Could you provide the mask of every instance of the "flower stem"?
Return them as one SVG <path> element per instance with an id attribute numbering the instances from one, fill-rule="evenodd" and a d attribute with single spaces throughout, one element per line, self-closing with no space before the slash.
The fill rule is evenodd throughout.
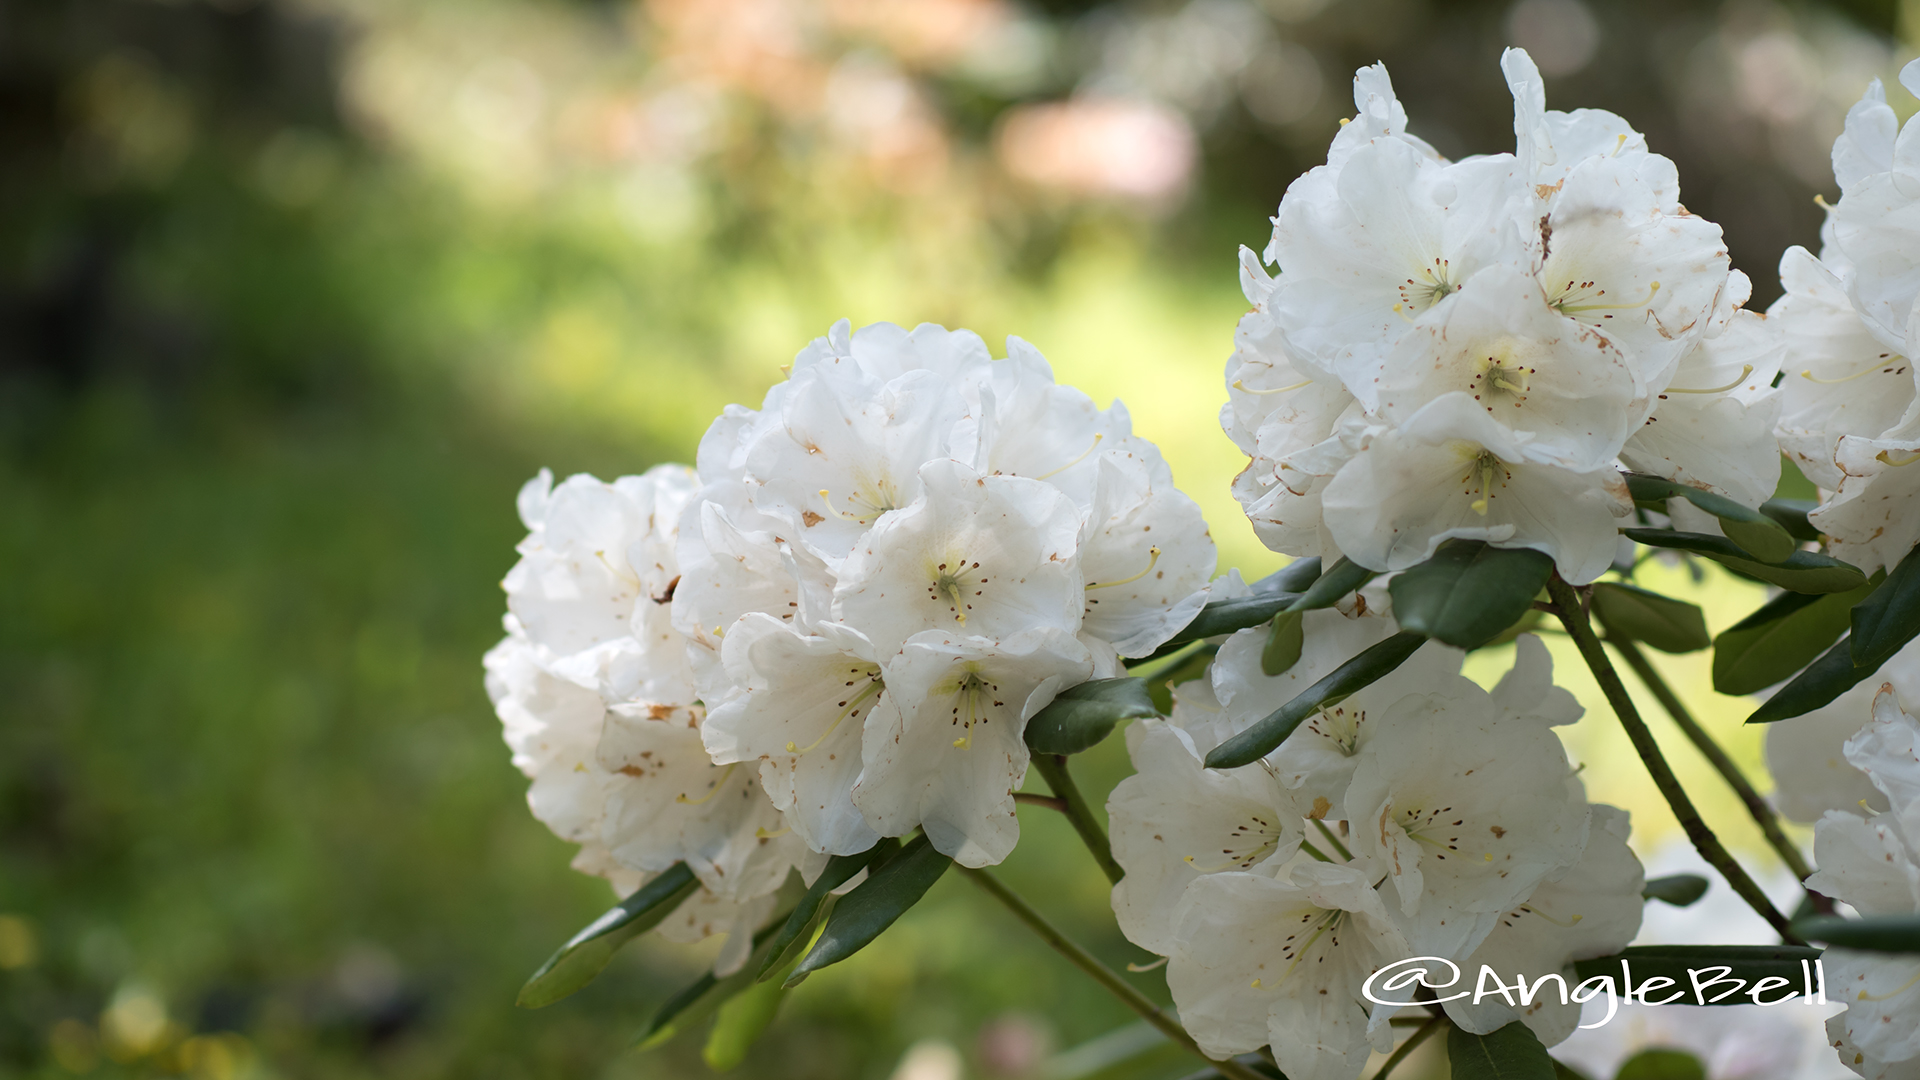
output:
<path id="1" fill-rule="evenodd" d="M 1261 1080 L 1259 1075 L 1236 1061 L 1215 1061 L 1204 1053 L 1178 1021 L 1079 945 L 1054 928 L 1038 911 L 986 870 L 961 866 L 957 868 L 1005 906 L 1043 940 L 1182 1048 L 1209 1061 L 1220 1074 L 1233 1080 Z"/>
<path id="2" fill-rule="evenodd" d="M 1066 801 L 1057 797 L 1026 792 L 1015 792 L 1013 798 L 1017 804 L 1040 806 L 1064 814 L 1068 813 Z"/>
<path id="3" fill-rule="evenodd" d="M 1739 863 L 1734 860 L 1702 818 L 1668 764 L 1590 624 L 1579 593 L 1556 574 L 1548 580 L 1548 591 L 1560 610 L 1559 617 L 1613 709 L 1656 786 L 1700 855 L 1723 876 L 1730 886 L 1790 944 L 1805 944 L 1790 928 L 1789 920 L 1780 913 Z"/>
<path id="4" fill-rule="evenodd" d="M 1444 1012 L 1435 1012 L 1433 1016 L 1427 1020 L 1417 1029 L 1397 1048 L 1393 1052 L 1374 1075 L 1373 1080 L 1386 1080 L 1396 1067 L 1422 1043 L 1442 1028 L 1447 1021 Z"/>
<path id="5" fill-rule="evenodd" d="M 1797 878 L 1803 880 L 1813 872 L 1798 847 L 1784 834 L 1776 814 L 1731 758 L 1696 720 L 1640 649 L 1630 640 L 1615 635 L 1602 619 L 1602 626 L 1608 630 L 1607 640 L 1654 695 L 1683 733 L 1708 760 L 1740 798 L 1770 845 Z"/>
<path id="6" fill-rule="evenodd" d="M 1114 858 L 1107 836 L 1068 771 L 1066 757 L 1057 755 L 1037 754 L 1032 757 L 1032 766 L 1043 778 L 1054 793 L 1064 804 L 1064 812 L 1110 882 L 1117 884 L 1125 873 Z"/>

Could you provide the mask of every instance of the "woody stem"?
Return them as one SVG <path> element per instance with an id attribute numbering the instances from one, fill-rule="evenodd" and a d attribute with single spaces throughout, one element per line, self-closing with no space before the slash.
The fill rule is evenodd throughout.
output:
<path id="1" fill-rule="evenodd" d="M 1063 805 L 1064 812 L 1110 882 L 1117 884 L 1125 873 L 1113 856 L 1108 838 L 1089 805 L 1068 772 L 1066 757 L 1058 755 L 1034 754 L 1031 765 L 1042 777 Z"/>
<path id="2" fill-rule="evenodd" d="M 1654 695 L 1683 733 L 1708 760 L 1739 797 L 1773 849 L 1798 879 L 1804 880 L 1813 872 L 1798 847 L 1784 834 L 1776 814 L 1727 753 L 1698 722 L 1637 646 L 1631 641 L 1614 633 L 1602 619 L 1602 626 L 1608 630 L 1607 640 Z"/>
<path id="3" fill-rule="evenodd" d="M 1804 944 L 1783 916 L 1740 864 L 1729 853 L 1698 812 L 1672 770 L 1592 628 L 1580 593 L 1556 574 L 1547 582 L 1550 596 L 1559 609 L 1559 617 L 1610 704 L 1656 786 L 1700 855 L 1723 876 L 1730 886 L 1790 944 Z"/>

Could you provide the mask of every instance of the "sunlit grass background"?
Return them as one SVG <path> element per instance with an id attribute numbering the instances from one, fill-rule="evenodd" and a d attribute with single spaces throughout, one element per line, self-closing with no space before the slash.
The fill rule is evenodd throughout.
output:
<path id="1" fill-rule="evenodd" d="M 611 899 L 529 815 L 480 685 L 478 656 L 498 636 L 517 485 L 542 466 L 614 476 L 690 455 L 708 420 L 727 402 L 756 403 L 795 351 L 837 319 L 967 325 L 995 347 L 1018 333 L 1103 404 L 1118 397 L 1206 509 L 1226 565 L 1256 577 L 1283 561 L 1257 544 L 1226 489 L 1240 461 L 1215 423 L 1239 298 L 1234 247 L 1259 246 L 1284 185 L 1325 150 L 1355 65 L 1386 58 L 1424 136 L 1456 155 L 1510 144 L 1498 49 L 1518 40 L 1542 59 L 1556 103 L 1622 110 L 1680 163 L 1689 207 L 1720 221 L 1762 304 L 1781 248 L 1815 241 L 1827 146 L 1866 80 L 1898 69 L 1902 12 L 1891 2 L 1768 4 L 1250 0 L 1043 2 L 407 0 L 89 0 L 0 6 L 0 703 L 0 1076 L 702 1076 L 698 1037 L 639 1058 L 623 1050 L 655 1004 L 696 974 L 706 952 L 643 943 L 576 999 L 535 1014 L 510 1007 L 524 975 Z M 1130 1016 L 953 876 L 871 950 L 808 981 L 740 1072 L 779 1077 L 1178 1077 L 1196 1064 L 1137 1041 Z M 1023 809 L 1024 839 L 1004 875 L 1114 965 L 1147 959 L 1112 930 L 1100 876 L 1059 819 Z M 1565 733 L 1594 798 L 1632 808 L 1641 850 L 1656 851 L 1677 829 L 1600 710 Z M 1746 767 L 1761 767 L 1743 702 L 1713 699 L 1703 655 L 1656 658 Z M 1721 835 L 1763 865 L 1757 831 L 1693 752 L 1657 714 L 1653 724 Z M 1657 565 L 1647 581 L 1701 602 L 1716 632 L 1758 605 L 1758 587 Z M 1087 788 L 1102 794 L 1128 770 L 1119 738 L 1075 763 Z M 1563 681 L 1600 705 L 1571 652 L 1552 640 Z M 1491 649 L 1468 668 L 1490 683 L 1511 660 Z"/>

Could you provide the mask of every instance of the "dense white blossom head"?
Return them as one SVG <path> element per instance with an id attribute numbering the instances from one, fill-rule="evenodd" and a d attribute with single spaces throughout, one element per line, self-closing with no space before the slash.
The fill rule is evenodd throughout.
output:
<path id="1" fill-rule="evenodd" d="M 1025 722 L 1061 688 L 1119 671 L 1122 658 L 1145 656 L 1191 620 L 1208 598 L 1215 548 L 1196 504 L 1177 489 L 1159 450 L 1135 434 L 1123 405 L 1101 409 L 1082 392 L 1060 385 L 1036 348 L 1012 337 L 1006 359 L 994 360 L 976 335 L 925 324 L 910 331 L 883 323 L 854 331 L 844 321 L 803 350 L 759 411 L 732 407 L 714 424 L 700 448 L 698 488 L 682 517 L 679 555 L 685 578 L 676 596 L 673 625 L 685 636 L 700 697 L 712 711 L 701 732 L 716 763 L 748 765 L 800 837 L 814 850 L 847 855 L 922 828 L 940 851 L 976 867 L 1003 859 L 1017 836 L 1012 797 L 1026 773 Z"/>
<path id="2" fill-rule="evenodd" d="M 1565 579 L 1580 585 L 1604 573 L 1617 547 L 1618 520 L 1632 511 L 1619 475 L 1623 465 L 1757 502 L 1771 495 L 1779 463 L 1770 437 L 1778 406 L 1769 384 L 1780 354 L 1777 331 L 1738 312 L 1751 290 L 1745 276 L 1731 270 L 1719 227 L 1682 208 L 1674 169 L 1617 115 L 1547 110 L 1540 75 L 1524 52 L 1509 49 L 1502 63 L 1515 96 L 1517 151 L 1448 163 L 1405 135 L 1406 116 L 1377 67 L 1355 76 L 1362 113 L 1335 138 L 1327 163 L 1294 181 L 1280 204 L 1264 259 L 1279 270 L 1274 276 L 1243 252 L 1242 283 L 1253 309 L 1239 324 L 1222 424 L 1251 461 L 1232 488 L 1264 543 L 1290 555 L 1344 556 L 1377 571 L 1412 567 L 1450 536 L 1544 551 Z"/>

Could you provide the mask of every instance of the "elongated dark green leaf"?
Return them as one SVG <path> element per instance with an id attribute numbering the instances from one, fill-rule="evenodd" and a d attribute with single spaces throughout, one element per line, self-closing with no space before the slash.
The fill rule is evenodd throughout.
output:
<path id="1" fill-rule="evenodd" d="M 1675 874 L 1647 880 L 1643 888 L 1643 898 L 1650 900 L 1656 899 L 1677 907 L 1687 907 L 1699 900 L 1708 890 L 1710 883 L 1705 877 L 1693 874 Z"/>
<path id="2" fill-rule="evenodd" d="M 1556 1074 L 1552 1059 L 1537 1036 L 1521 1022 L 1514 1021 L 1486 1035 L 1475 1035 L 1457 1026 L 1450 1029 L 1448 1036 L 1448 1057 L 1453 1080 L 1555 1080 Z"/>
<path id="3" fill-rule="evenodd" d="M 1442 544 L 1430 559 L 1395 576 L 1390 585 L 1394 616 L 1401 627 L 1468 650 L 1485 645 L 1518 621 L 1527 611 L 1553 571 L 1552 558 L 1535 550 L 1495 548 L 1481 541 L 1452 540 Z"/>
<path id="4" fill-rule="evenodd" d="M 1846 918 L 1836 915 L 1816 915 L 1793 922 L 1793 929 L 1807 940 L 1823 942 L 1829 946 L 1866 951 L 1897 953 L 1920 953 L 1920 914 Z"/>
<path id="5" fill-rule="evenodd" d="M 1876 669 L 1920 634 L 1920 547 L 1916 547 L 1891 572 L 1882 585 L 1853 609 L 1851 617 L 1850 651 L 1855 665 Z"/>
<path id="6" fill-rule="evenodd" d="M 1722 531 L 1745 552 L 1764 563 L 1781 563 L 1797 551 L 1797 543 L 1782 524 L 1758 509 L 1746 507 L 1726 497 L 1675 482 L 1642 475 L 1628 475 L 1627 480 L 1630 493 L 1636 502 L 1658 503 L 1671 498 L 1682 498 L 1719 519 Z"/>
<path id="7" fill-rule="evenodd" d="M 615 952 L 628 941 L 659 923 L 699 886 L 691 870 L 682 863 L 668 869 L 576 934 L 549 958 L 521 988 L 515 1004 L 529 1008 L 542 1008 L 569 996 L 591 982 L 607 964 Z"/>
<path id="8" fill-rule="evenodd" d="M 1849 592 L 1813 596 L 1785 592 L 1715 638 L 1713 669 L 1714 689 L 1725 694 L 1753 694 L 1803 669 L 1847 632 L 1852 606 L 1873 592 L 1873 581 Z"/>
<path id="9" fill-rule="evenodd" d="M 1771 723 L 1799 716 L 1830 703 L 1842 694 L 1872 675 L 1875 669 L 1853 666 L 1848 640 L 1842 639 L 1780 689 L 1748 717 L 1746 724 Z"/>
<path id="10" fill-rule="evenodd" d="M 1120 677 L 1085 682 L 1060 692 L 1053 701 L 1030 719 L 1025 730 L 1025 740 L 1036 753 L 1073 754 L 1086 750 L 1106 738 L 1121 720 L 1153 717 L 1158 715 L 1144 678 Z"/>
<path id="11" fill-rule="evenodd" d="M 814 971 L 847 958 L 871 942 L 924 896 L 951 864 L 950 859 L 933 848 L 924 833 L 905 845 L 899 853 L 871 873 L 866 881 L 839 900 L 818 939 L 784 985 L 790 987 L 798 984 Z"/>
<path id="12" fill-rule="evenodd" d="M 1376 576 L 1377 572 L 1358 565 L 1343 557 L 1308 587 L 1305 591 L 1287 610 L 1303 612 L 1331 607 Z"/>
<path id="13" fill-rule="evenodd" d="M 1694 999 L 1688 971 L 1724 966 L 1731 969 L 1730 977 L 1746 980 L 1749 987 L 1758 979 L 1772 977 L 1788 979 L 1790 987 L 1801 988 L 1805 972 L 1800 963 L 1806 960 L 1809 965 L 1821 955 L 1820 949 L 1803 946 L 1654 945 L 1632 947 L 1612 956 L 1576 961 L 1575 967 L 1579 980 L 1607 976 L 1614 980 L 1616 992 L 1622 991 L 1623 960 L 1627 961 L 1636 993 L 1645 980 L 1656 977 L 1674 980 L 1671 987 L 1655 998 L 1668 996 L 1677 989 L 1688 993 L 1678 1004 L 1714 1004 Z M 1717 1004 L 1752 1004 L 1749 998 L 1735 994 Z"/>
<path id="14" fill-rule="evenodd" d="M 1866 575 L 1851 565 L 1814 552 L 1797 551 L 1778 564 L 1763 563 L 1752 558 L 1726 538 L 1670 530 L 1631 528 L 1621 531 L 1631 539 L 1647 545 L 1691 552 L 1705 556 L 1743 575 L 1800 593 L 1835 593 L 1855 589 L 1866 582 Z"/>
<path id="15" fill-rule="evenodd" d="M 883 860 L 899 849 L 898 840 L 884 838 L 866 851 L 852 855 L 832 856 L 821 873 L 771 940 L 766 958 L 759 970 L 758 978 L 765 981 L 780 969 L 798 945 L 805 940 L 832 893 L 876 860 Z"/>
<path id="16" fill-rule="evenodd" d="M 1261 663 L 1263 672 L 1270 677 L 1277 676 L 1292 668 L 1300 659 L 1304 643 L 1304 612 L 1285 611 L 1275 614 L 1269 633 L 1268 640 L 1263 649 Z"/>
<path id="17" fill-rule="evenodd" d="M 1662 1048 L 1654 1048 L 1639 1052 L 1623 1062 L 1613 1080 L 1706 1080 L 1706 1068 L 1698 1057 L 1685 1051 Z"/>
<path id="18" fill-rule="evenodd" d="M 1795 540 L 1805 542 L 1819 542 L 1821 538 L 1819 530 L 1811 525 L 1807 515 L 1819 505 L 1816 501 L 1805 499 L 1775 498 L 1762 504 L 1759 510 L 1783 526 Z"/>
<path id="19" fill-rule="evenodd" d="M 1276 748 L 1307 718 L 1322 708 L 1348 696 L 1390 673 L 1415 652 L 1427 640 L 1422 634 L 1402 632 L 1370 647 L 1342 665 L 1274 712 L 1211 751 L 1204 762 L 1208 768 L 1233 768 L 1251 763 Z"/>
<path id="20" fill-rule="evenodd" d="M 1592 610 L 1611 634 L 1620 634 L 1664 652 L 1677 654 L 1698 651 L 1712 644 L 1701 608 L 1631 585 L 1602 582 L 1592 588 Z"/>
<path id="21" fill-rule="evenodd" d="M 1304 589 L 1320 576 L 1320 559 L 1314 557 L 1297 560 L 1252 585 L 1248 596 L 1214 601 L 1204 606 L 1191 622 L 1148 656 L 1131 662 L 1137 664 L 1166 656 L 1197 640 L 1228 634 L 1266 622 L 1274 613 L 1293 605 Z"/>
<path id="22" fill-rule="evenodd" d="M 714 1023 L 702 1052 L 703 1061 L 713 1071 L 722 1072 L 735 1068 L 744 1061 L 750 1048 L 772 1023 L 787 992 L 779 982 L 762 982 L 747 987 L 720 1005 Z"/>

